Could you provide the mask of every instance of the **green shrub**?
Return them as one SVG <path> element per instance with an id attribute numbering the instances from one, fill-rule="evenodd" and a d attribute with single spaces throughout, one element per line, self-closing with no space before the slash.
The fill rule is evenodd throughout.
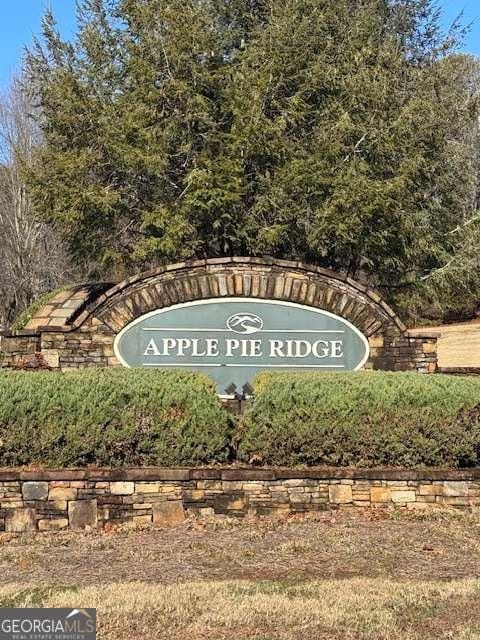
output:
<path id="1" fill-rule="evenodd" d="M 106 369 L 67 373 L 39 372 L 0 372 L 0 466 L 36 464 L 50 466 L 121 465 L 195 465 L 227 461 L 233 423 L 215 395 L 213 383 L 205 376 L 191 372 Z"/>
<path id="2" fill-rule="evenodd" d="M 360 372 L 343 374 L 283 373 L 263 373 L 255 380 L 255 400 L 244 416 L 237 434 L 238 455 L 241 460 L 274 465 L 312 465 L 325 464 L 343 466 L 439 466 L 462 467 L 479 464 L 480 447 L 480 379 L 475 378 L 409 373 L 372 373 Z"/>
<path id="3" fill-rule="evenodd" d="M 238 460 L 273 465 L 401 466 L 406 467 L 433 466 L 465 467 L 480 464 L 480 379 L 383 372 L 338 374 L 263 373 L 255 381 L 255 399 L 240 422 L 235 438 Z M 29 465 L 60 466 L 121 465 L 195 465 L 229 462 L 234 425 L 215 395 L 213 383 L 205 376 L 190 372 L 110 369 L 70 373 L 33 372 L 0 372 L 0 466 Z"/>

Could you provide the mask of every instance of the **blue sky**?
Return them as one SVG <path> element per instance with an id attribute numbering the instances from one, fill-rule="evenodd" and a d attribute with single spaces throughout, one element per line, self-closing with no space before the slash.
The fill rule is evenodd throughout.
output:
<path id="1" fill-rule="evenodd" d="M 50 6 L 57 18 L 62 35 L 69 37 L 74 32 L 75 24 L 75 0 L 0 0 L 0 88 L 6 88 L 11 76 L 19 66 L 24 46 L 31 43 L 33 36 L 39 33 L 41 17 L 46 6 Z M 464 11 L 464 22 L 473 23 L 471 31 L 465 43 L 464 50 L 480 56 L 480 0 L 437 0 L 443 11 L 443 22 L 446 29 L 460 12 Z"/>

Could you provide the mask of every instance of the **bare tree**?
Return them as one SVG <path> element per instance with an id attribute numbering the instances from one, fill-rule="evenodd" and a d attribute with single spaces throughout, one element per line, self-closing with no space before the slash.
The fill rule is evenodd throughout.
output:
<path id="1" fill-rule="evenodd" d="M 32 160 L 34 150 L 41 142 L 40 133 L 32 117 L 32 108 L 20 80 L 14 80 L 7 95 L 0 99 L 0 328 L 5 328 L 39 295 L 56 287 L 72 278 L 68 256 L 53 226 L 36 218 L 27 194 L 22 174 Z"/>

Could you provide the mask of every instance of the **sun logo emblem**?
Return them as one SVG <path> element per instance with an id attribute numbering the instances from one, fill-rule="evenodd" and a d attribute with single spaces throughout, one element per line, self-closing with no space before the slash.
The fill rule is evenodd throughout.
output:
<path id="1" fill-rule="evenodd" d="M 226 327 L 235 332 L 241 334 L 252 334 L 261 330 L 264 324 L 262 319 L 257 315 L 249 313 L 238 313 L 229 317 L 226 322 Z"/>

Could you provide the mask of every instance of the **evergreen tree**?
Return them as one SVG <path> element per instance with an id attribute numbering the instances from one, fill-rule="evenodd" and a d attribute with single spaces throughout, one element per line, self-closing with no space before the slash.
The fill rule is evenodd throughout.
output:
<path id="1" fill-rule="evenodd" d="M 40 214 L 60 226 L 75 256 L 91 258 L 93 274 L 121 273 L 180 258 L 241 254 L 265 254 L 303 260 L 367 278 L 376 286 L 403 287 L 446 265 L 460 245 L 460 234 L 450 233 L 474 216 L 476 179 L 471 137 L 477 115 L 476 88 L 469 75 L 470 59 L 454 54 L 458 32 L 443 37 L 433 0 L 83 0 L 79 8 L 77 37 L 73 43 L 61 41 L 50 13 L 45 16 L 42 40 L 27 57 L 31 88 L 40 109 L 44 142 L 27 177 L 33 199 Z"/>

